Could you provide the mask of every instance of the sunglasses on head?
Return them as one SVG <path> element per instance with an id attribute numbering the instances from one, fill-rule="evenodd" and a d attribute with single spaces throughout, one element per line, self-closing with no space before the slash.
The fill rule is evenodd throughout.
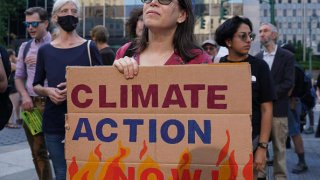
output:
<path id="1" fill-rule="evenodd" d="M 256 36 L 256 34 L 252 33 L 246 34 L 248 33 L 242 33 L 237 35 L 239 38 L 240 39 L 243 41 L 246 41 L 249 37 L 250 41 L 254 41 L 254 40 Z"/>
<path id="2" fill-rule="evenodd" d="M 39 26 L 39 24 L 43 21 L 39 21 L 27 22 L 25 20 L 24 24 L 27 29 L 30 25 L 35 28 Z"/>
<path id="3" fill-rule="evenodd" d="M 173 0 L 157 0 L 160 4 L 165 5 L 169 5 Z M 147 4 L 152 2 L 154 0 L 141 0 L 142 3 L 146 3 Z"/>

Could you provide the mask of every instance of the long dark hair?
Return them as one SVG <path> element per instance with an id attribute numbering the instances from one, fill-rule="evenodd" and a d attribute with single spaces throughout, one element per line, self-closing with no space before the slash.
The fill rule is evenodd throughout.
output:
<path id="1" fill-rule="evenodd" d="M 179 5 L 181 9 L 185 10 L 187 16 L 185 21 L 181 23 L 179 23 L 175 32 L 173 40 L 174 49 L 182 58 L 184 62 L 188 62 L 197 56 L 202 53 L 202 51 L 201 47 L 197 44 L 195 39 L 194 32 L 195 18 L 192 9 L 192 4 L 191 0 L 178 0 Z M 137 41 L 137 46 L 135 49 L 140 52 L 141 52 L 146 49 L 148 42 L 148 28 L 144 27 L 144 30 L 141 39 Z M 193 52 L 191 52 L 191 49 L 199 49 L 199 51 Z"/>

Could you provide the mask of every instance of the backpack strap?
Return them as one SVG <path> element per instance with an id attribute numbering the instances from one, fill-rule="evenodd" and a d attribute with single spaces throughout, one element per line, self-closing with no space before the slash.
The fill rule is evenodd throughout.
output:
<path id="1" fill-rule="evenodd" d="M 24 49 L 23 54 L 23 61 L 25 61 L 26 56 L 31 46 L 31 44 L 33 40 L 34 39 L 32 39 L 28 41 Z"/>

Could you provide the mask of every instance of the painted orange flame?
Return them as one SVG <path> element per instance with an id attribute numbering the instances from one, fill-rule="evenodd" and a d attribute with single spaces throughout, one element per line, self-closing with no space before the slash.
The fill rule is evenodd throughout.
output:
<path id="1" fill-rule="evenodd" d="M 101 144 L 100 144 L 95 148 L 94 153 L 98 156 L 99 160 L 100 162 L 102 158 L 102 152 L 101 154 L 100 148 Z"/>
<path id="2" fill-rule="evenodd" d="M 121 177 L 125 177 L 124 172 L 125 167 L 123 161 L 122 163 L 122 159 L 126 158 L 129 154 L 130 153 L 130 149 L 122 146 L 120 141 L 118 144 L 118 153 L 112 158 L 107 159 L 98 177 L 98 179 L 115 179 Z M 119 178 L 122 179 L 124 178 Z"/>
<path id="3" fill-rule="evenodd" d="M 142 158 L 145 154 L 146 153 L 148 148 L 147 149 L 146 142 L 144 139 L 143 143 L 143 147 L 141 151 L 140 152 L 139 159 L 142 160 Z"/>
<path id="4" fill-rule="evenodd" d="M 235 160 L 235 154 L 234 156 L 235 151 L 233 150 L 230 155 L 229 161 L 230 169 L 231 167 L 231 172 L 229 180 L 235 180 L 237 178 L 238 170 L 238 166 L 236 161 Z"/>
<path id="5" fill-rule="evenodd" d="M 219 166 L 221 163 L 223 159 L 225 159 L 228 153 L 230 142 L 230 135 L 228 130 L 226 130 L 227 140 L 226 144 L 224 146 L 221 150 L 219 154 L 218 159 L 216 163 L 216 166 Z"/>
<path id="6" fill-rule="evenodd" d="M 78 171 L 78 165 L 77 165 L 75 156 L 73 156 L 72 159 L 72 161 L 68 169 L 70 180 L 72 180 L 74 176 Z"/>
<path id="7" fill-rule="evenodd" d="M 102 157 L 102 152 L 101 154 L 100 148 L 101 144 L 98 144 L 94 150 L 90 152 L 88 160 L 86 164 L 81 167 L 81 169 L 76 172 L 73 177 L 75 179 L 95 179 L 95 174 L 99 167 L 99 163 Z"/>
<path id="8" fill-rule="evenodd" d="M 242 173 L 245 180 L 252 180 L 253 178 L 253 166 L 252 168 L 253 160 L 253 156 L 251 152 L 249 160 L 245 166 L 244 167 Z"/>

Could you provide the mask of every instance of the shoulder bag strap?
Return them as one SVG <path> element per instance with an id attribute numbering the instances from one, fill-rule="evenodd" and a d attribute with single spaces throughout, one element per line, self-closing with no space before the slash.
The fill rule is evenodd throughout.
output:
<path id="1" fill-rule="evenodd" d="M 90 63 L 90 66 L 92 66 L 91 54 L 90 50 L 90 46 L 91 40 L 88 40 L 87 43 L 87 49 Z"/>

